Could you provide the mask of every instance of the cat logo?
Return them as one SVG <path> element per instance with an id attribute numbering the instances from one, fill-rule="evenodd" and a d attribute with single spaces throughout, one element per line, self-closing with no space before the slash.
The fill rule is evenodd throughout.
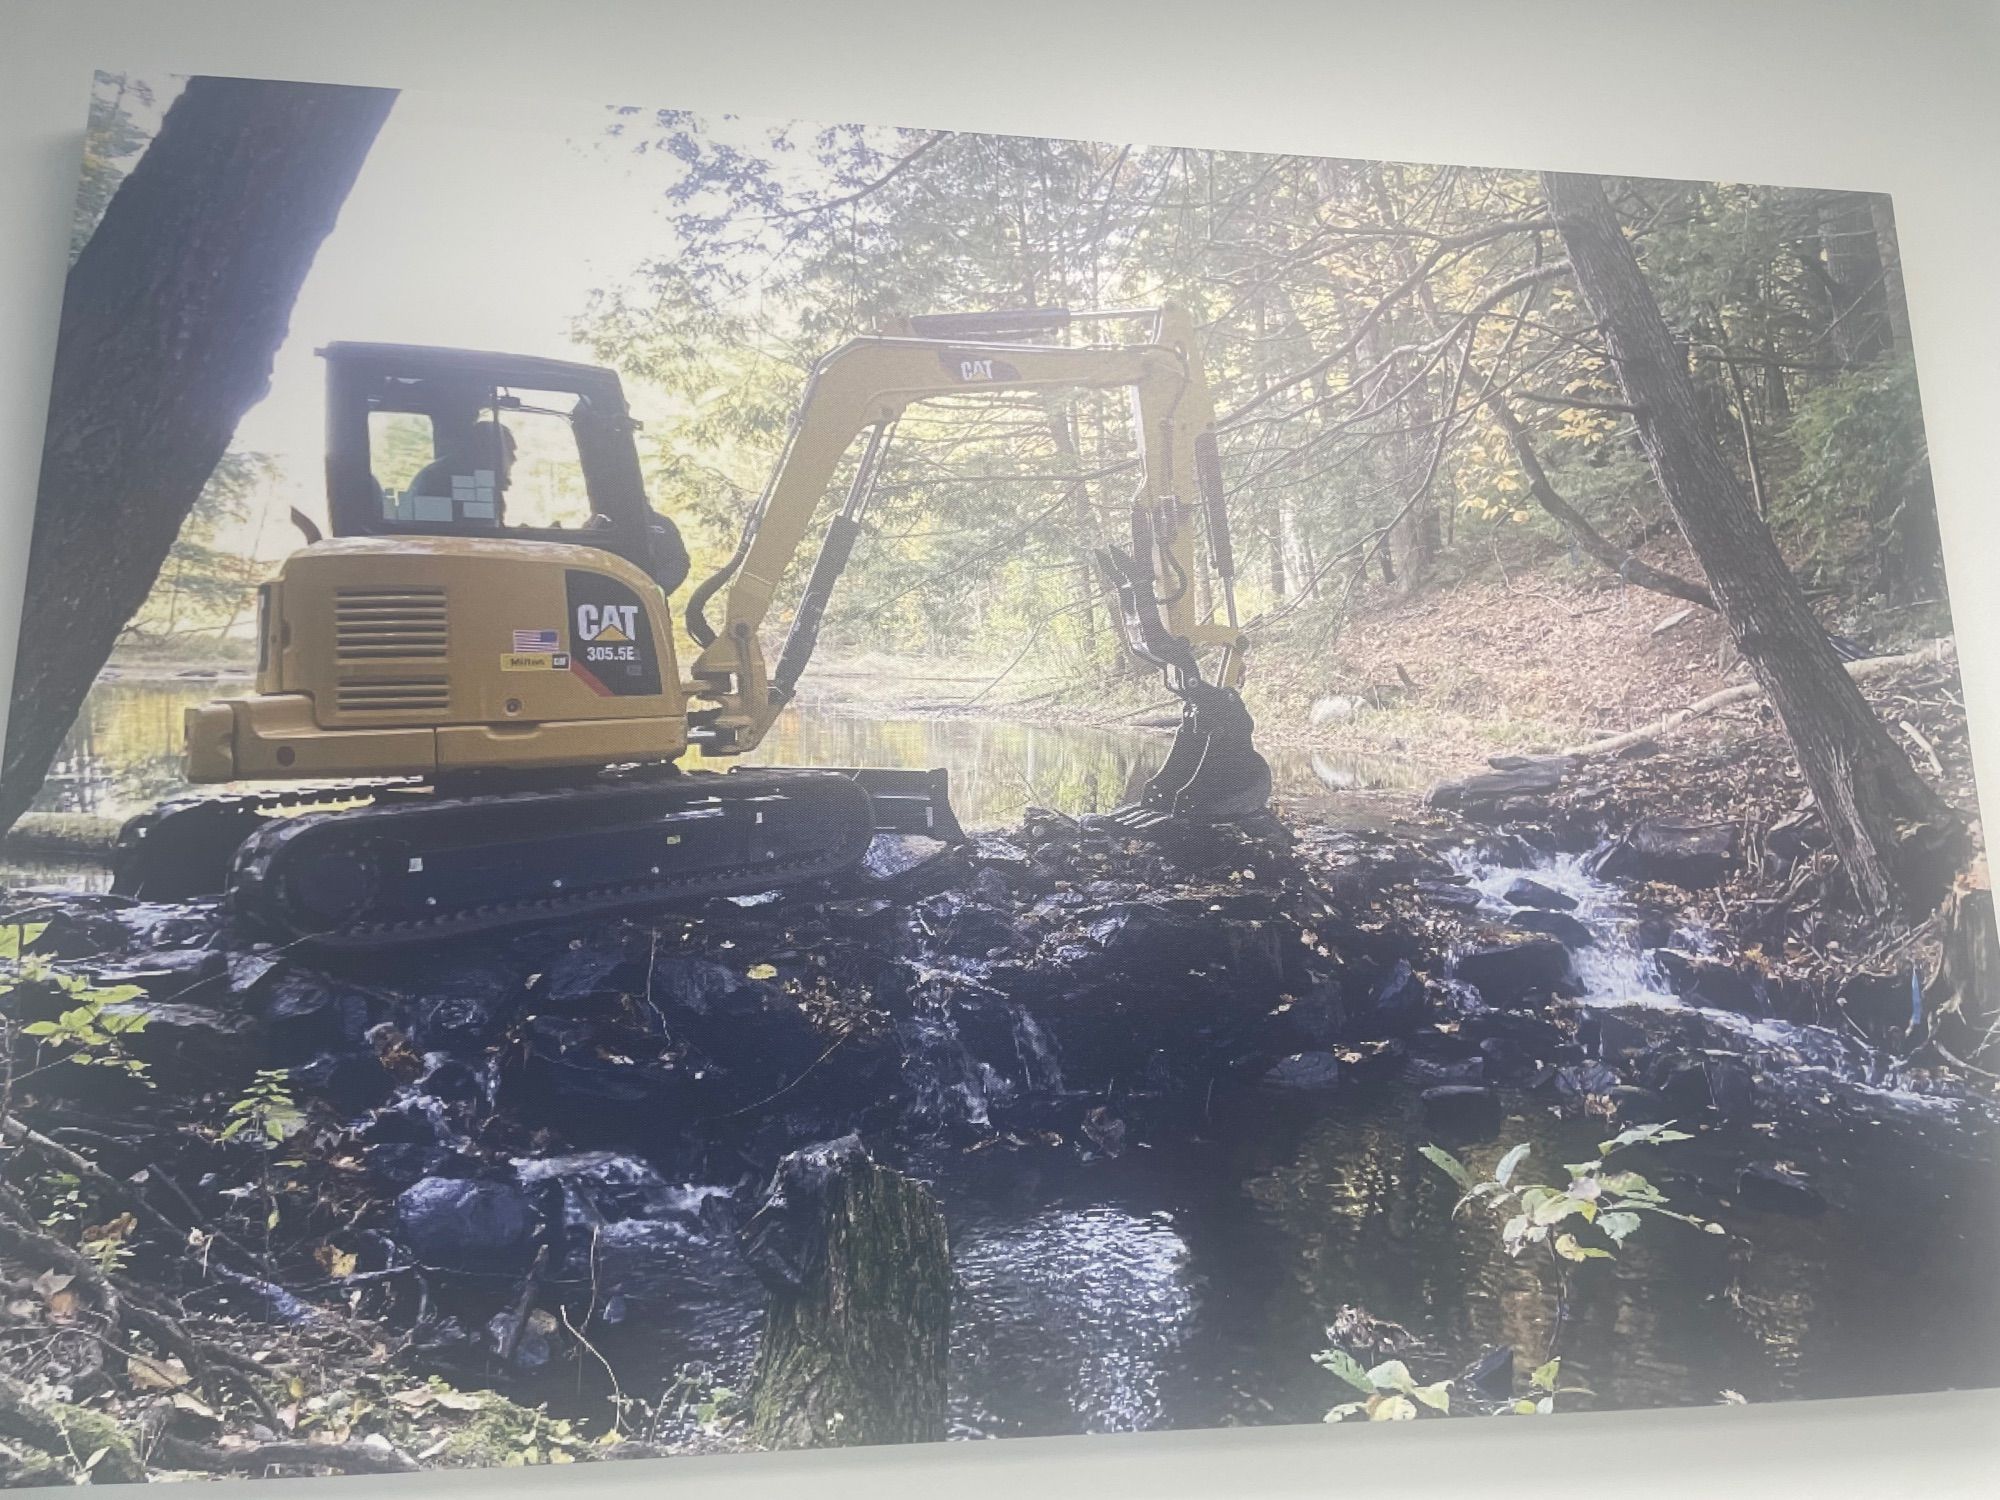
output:
<path id="1" fill-rule="evenodd" d="M 581 641 L 607 643 L 631 643 L 637 638 L 636 605 L 582 603 L 576 607 L 576 636 Z"/>
<path id="2" fill-rule="evenodd" d="M 592 570 L 568 569 L 565 574 L 566 600 L 572 628 L 570 650 L 562 666 L 594 693 L 611 696 L 658 696 L 662 687 L 653 626 L 639 594 L 625 583 Z"/>
<path id="3" fill-rule="evenodd" d="M 939 360 L 946 376 L 961 382 L 1004 383 L 1017 381 L 1021 378 L 1018 368 L 1007 360 L 981 355 L 962 350 L 946 350 L 939 353 Z"/>

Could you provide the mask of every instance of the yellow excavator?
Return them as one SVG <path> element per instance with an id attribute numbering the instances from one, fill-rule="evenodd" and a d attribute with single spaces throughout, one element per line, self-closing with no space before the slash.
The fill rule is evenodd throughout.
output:
<path id="1" fill-rule="evenodd" d="M 1111 829 L 1145 836 L 1175 822 L 1241 819 L 1265 808 L 1271 783 L 1239 694 L 1244 647 L 1211 403 L 1190 318 L 1171 305 L 1133 312 L 1022 311 L 904 318 L 834 349 L 811 372 L 780 457 L 731 557 L 687 597 L 684 626 L 699 650 L 684 681 L 676 665 L 668 600 L 688 568 L 677 530 L 645 498 L 631 418 L 617 374 L 605 368 L 540 358 L 403 345 L 338 343 L 326 347 L 328 536 L 298 517 L 307 540 L 260 589 L 255 692 L 186 711 L 186 771 L 191 783 L 258 783 L 250 792 L 177 798 L 133 819 L 120 835 L 114 890 L 161 900 L 223 890 L 237 915 L 276 938 L 355 948 L 413 942 L 811 880 L 856 864 L 878 831 L 962 839 L 941 770 L 739 767 L 724 773 L 680 768 L 684 753 L 731 758 L 754 749 L 793 695 L 855 542 L 895 424 L 913 402 L 971 393 L 1127 388 L 1139 453 L 1128 548 L 1102 547 L 1096 559 L 1115 588 L 1126 646 L 1161 670 L 1184 710 L 1175 744 L 1137 802 L 1104 818 Z M 826 528 L 774 665 L 767 665 L 758 633 L 826 492 L 855 441 L 863 443 L 845 499 Z M 1080 323 L 1136 322 L 1139 342 L 1051 342 Z M 1215 578 L 1204 611 L 1197 551 Z"/>

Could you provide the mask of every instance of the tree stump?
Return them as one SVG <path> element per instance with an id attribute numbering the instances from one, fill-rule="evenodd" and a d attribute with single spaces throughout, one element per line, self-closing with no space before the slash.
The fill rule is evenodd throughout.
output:
<path id="1" fill-rule="evenodd" d="M 943 1215 L 925 1186 L 872 1160 L 855 1135 L 794 1152 L 780 1162 L 762 1205 L 743 1231 L 744 1251 L 770 1293 L 752 1390 L 752 1436 L 765 1449 L 941 1440 L 945 1435 L 945 1391 L 952 1274 Z"/>

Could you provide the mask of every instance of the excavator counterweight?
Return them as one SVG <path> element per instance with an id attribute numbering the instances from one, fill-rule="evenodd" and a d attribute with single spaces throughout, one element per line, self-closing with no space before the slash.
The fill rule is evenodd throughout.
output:
<path id="1" fill-rule="evenodd" d="M 1264 807 L 1271 781 L 1239 694 L 1243 650 L 1213 419 L 1191 321 L 1172 306 L 1102 315 L 1040 310 L 911 319 L 833 350 L 812 371 L 778 463 L 729 560 L 688 595 L 684 625 L 700 652 L 682 679 L 667 602 L 688 570 L 677 528 L 647 501 L 619 377 L 599 367 L 513 355 L 381 344 L 327 346 L 329 518 L 260 590 L 256 691 L 187 712 L 188 779 L 253 785 L 245 791 L 177 798 L 129 822 L 120 840 L 115 889 L 160 898 L 221 889 L 238 915 L 276 937 L 334 947 L 378 947 L 817 879 L 854 865 L 878 832 L 962 839 L 942 770 L 741 767 L 724 773 L 681 768 L 681 757 L 731 758 L 755 749 L 794 694 L 855 546 L 898 418 L 921 400 L 980 393 L 1125 388 L 1132 397 L 1141 479 L 1131 504 L 1131 546 L 1099 558 L 1117 584 L 1122 636 L 1184 702 L 1182 727 L 1160 773 L 1108 826 L 1143 835 L 1171 822 L 1244 818 Z M 823 536 L 774 666 L 766 667 L 759 632 L 833 474 L 858 437 L 864 443 L 846 499 Z M 1032 343 L 1031 338 L 1114 317 L 1145 323 L 1140 342 Z M 1197 612 L 1198 533 L 1218 586 L 1221 621 Z M 513 486 L 516 458 L 533 461 L 536 486 Z"/>

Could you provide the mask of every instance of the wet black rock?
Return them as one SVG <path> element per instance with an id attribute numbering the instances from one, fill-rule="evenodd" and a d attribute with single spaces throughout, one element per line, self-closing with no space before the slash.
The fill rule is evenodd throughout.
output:
<path id="1" fill-rule="evenodd" d="M 1727 1121 L 1740 1122 L 1750 1120 L 1754 1111 L 1754 1072 L 1748 1061 L 1739 1055 L 1711 1050 L 1704 1056 L 1704 1071 L 1709 1090 L 1711 1107 Z"/>
<path id="2" fill-rule="evenodd" d="M 115 951 L 125 946 L 128 940 L 128 932 L 108 914 L 78 905 L 67 909 L 52 909 L 45 913 L 29 908 L 28 917 L 42 928 L 26 947 L 26 952 L 38 957 L 57 959 L 80 959 Z"/>
<path id="3" fill-rule="evenodd" d="M 1341 1063 L 1336 1055 L 1326 1051 L 1313 1051 L 1294 1054 L 1282 1059 L 1265 1072 L 1261 1080 L 1264 1086 L 1277 1089 L 1322 1091 L 1336 1088 L 1341 1080 Z"/>
<path id="4" fill-rule="evenodd" d="M 1574 1104 L 1591 1097 L 1605 1097 L 1624 1083 L 1617 1072 L 1600 1061 L 1584 1061 L 1559 1068 L 1554 1079 L 1557 1091 L 1563 1098 Z"/>
<path id="5" fill-rule="evenodd" d="M 973 958 L 995 957 L 1021 943 L 1021 932 L 1012 913 L 983 901 L 970 901 L 953 893 L 941 893 L 918 903 L 917 912 L 930 940 L 954 953 Z M 992 870 L 981 873 L 993 877 Z"/>
<path id="6" fill-rule="evenodd" d="M 383 1141 L 365 1147 L 362 1154 L 363 1163 L 372 1178 L 382 1185 L 400 1190 L 426 1178 L 441 1178 L 467 1175 L 472 1169 L 471 1160 L 446 1147 L 410 1141 Z"/>
<path id="7" fill-rule="evenodd" d="M 1505 1401 L 1512 1398 L 1515 1384 L 1515 1354 L 1512 1346 L 1497 1346 L 1486 1351 L 1481 1357 L 1459 1374 L 1456 1380 L 1459 1387 L 1489 1401 Z"/>
<path id="8" fill-rule="evenodd" d="M 113 963 L 92 965 L 88 970 L 95 984 L 105 987 L 132 985 L 144 991 L 150 1000 L 161 1002 L 190 1001 L 198 1003 L 220 999 L 229 989 L 226 955 L 213 949 L 163 948 L 150 950 Z"/>
<path id="9" fill-rule="evenodd" d="M 1627 1013 L 1615 1008 L 1585 1008 L 1578 1011 L 1577 1041 L 1588 1055 L 1614 1065 L 1629 1061 L 1647 1051 L 1652 1044 L 1651 1034 Z"/>
<path id="10" fill-rule="evenodd" d="M 213 902 L 169 903 L 137 902 L 113 908 L 106 913 L 126 934 L 128 944 L 133 948 L 153 952 L 177 949 L 210 949 L 221 925 L 220 915 Z"/>
<path id="11" fill-rule="evenodd" d="M 353 1116 L 382 1103 L 394 1091 L 395 1081 L 381 1061 L 372 1053 L 329 1053 L 289 1070 L 288 1081 L 298 1091 L 326 1102 L 339 1116 Z"/>
<path id="12" fill-rule="evenodd" d="M 1785 1163 L 1762 1162 L 1745 1164 L 1735 1176 L 1735 1193 L 1739 1204 L 1754 1209 L 1800 1215 L 1816 1215 L 1826 1208 L 1826 1201 L 1804 1173 Z"/>
<path id="13" fill-rule="evenodd" d="M 537 1226 L 536 1217 L 527 1197 L 516 1187 L 503 1183 L 431 1176 L 420 1180 L 399 1195 L 395 1207 L 403 1239 L 416 1259 L 426 1265 L 450 1270 L 487 1271 L 517 1269 L 526 1265 Z"/>
<path id="14" fill-rule="evenodd" d="M 1482 1081 L 1519 1086 L 1533 1086 L 1541 1081 L 1542 1073 L 1550 1067 L 1536 1049 L 1508 1037 L 1487 1037 L 1478 1043 L 1479 1053 L 1484 1065 Z"/>
<path id="15" fill-rule="evenodd" d="M 615 926 L 606 932 L 575 942 L 547 965 L 536 993 L 536 1000 L 574 1015 L 591 1009 L 595 1002 L 616 999 L 645 987 L 649 949 L 638 947 L 629 931 Z"/>
<path id="16" fill-rule="evenodd" d="M 1769 985 L 1762 975 L 1748 968 L 1669 947 L 1654 949 L 1650 955 L 1677 995 L 1690 1004 L 1752 1016 L 1770 1015 L 1772 1008 Z"/>
<path id="17" fill-rule="evenodd" d="M 1436 784 L 1425 795 L 1425 805 L 1435 808 L 1458 808 L 1469 818 L 1485 818 L 1534 810 L 1547 795 L 1560 786 L 1568 761 L 1560 756 L 1541 759 L 1515 758 L 1509 768 L 1480 773 L 1458 780 Z"/>
<path id="18" fill-rule="evenodd" d="M 1475 862 L 1482 865 L 1501 867 L 1524 867 L 1534 864 L 1539 852 L 1535 844 L 1517 830 L 1503 830 L 1483 834 L 1465 846 L 1465 852 Z"/>
<path id="19" fill-rule="evenodd" d="M 848 1135 L 790 1153 L 780 1161 L 758 1205 L 741 1232 L 740 1241 L 745 1259 L 768 1288 L 797 1291 L 813 1275 L 825 1244 L 825 1196 L 840 1178 L 868 1156 L 857 1135 Z"/>
<path id="20" fill-rule="evenodd" d="M 412 1089 L 418 1093 L 450 1104 L 469 1105 L 482 1102 L 487 1092 L 482 1068 L 442 1052 L 425 1053 L 425 1071 L 413 1082 Z"/>
<path id="21" fill-rule="evenodd" d="M 347 982 L 302 969 L 290 969 L 262 985 L 261 1024 L 271 1056 L 280 1063 L 303 1061 L 325 1052 L 357 1050 L 363 1046 L 366 1032 L 388 1007 L 375 996 Z"/>
<path id="22" fill-rule="evenodd" d="M 1535 1050 L 1539 1056 L 1554 1056 L 1567 1042 L 1563 1031 L 1546 1017 L 1529 1010 L 1502 1010 L 1490 1008 L 1467 1016 L 1459 1022 L 1460 1034 L 1480 1043 L 1489 1038 L 1504 1038 Z"/>
<path id="23" fill-rule="evenodd" d="M 1421 1082 L 1439 1084 L 1480 1084 L 1486 1081 L 1484 1056 L 1476 1054 L 1471 1056 L 1451 1061 L 1421 1057 L 1412 1057 L 1407 1068 L 1409 1076 Z"/>
<path id="24" fill-rule="evenodd" d="M 1488 1005 L 1504 1007 L 1532 996 L 1572 995 L 1581 993 L 1567 949 L 1559 942 L 1546 937 L 1531 937 L 1523 941 L 1479 946 L 1459 955 L 1453 962 L 1453 976 L 1474 986 Z"/>
<path id="25" fill-rule="evenodd" d="M 102 1013 L 110 1020 L 144 1020 L 142 1029 L 120 1033 L 121 1048 L 146 1066 L 149 1082 L 166 1093 L 196 1095 L 210 1091 L 235 1091 L 250 1080 L 260 1061 L 254 1027 L 249 1019 L 231 1011 L 207 1005 L 136 999 L 106 1005 Z"/>
<path id="26" fill-rule="evenodd" d="M 1469 912 L 1478 909 L 1483 899 L 1477 889 L 1466 883 L 1426 878 L 1416 882 L 1415 888 L 1427 903 L 1449 909 Z"/>
<path id="27" fill-rule="evenodd" d="M 532 1124 L 556 1124 L 578 1143 L 650 1137 L 654 1132 L 675 1129 L 700 1110 L 698 1069 L 683 1069 L 660 1055 L 658 1042 L 642 1032 L 556 1016 L 536 1016 L 521 1025 L 501 1071 L 501 1102 Z"/>
<path id="28" fill-rule="evenodd" d="M 1499 1096 L 1492 1088 L 1478 1085 L 1446 1084 L 1425 1088 L 1419 1097 L 1424 1123 L 1431 1128 L 1462 1137 L 1484 1138 L 1498 1132 L 1505 1114 Z"/>
<path id="29" fill-rule="evenodd" d="M 1676 1106 L 1656 1091 L 1635 1085 L 1617 1084 L 1604 1091 L 1603 1096 L 1609 1103 L 1612 1121 L 1620 1126 L 1662 1122 L 1676 1115 Z"/>
<path id="30" fill-rule="evenodd" d="M 1125 1119 L 1115 1114 L 1106 1106 L 1097 1105 L 1086 1111 L 1080 1122 L 1081 1133 L 1105 1156 L 1115 1158 L 1122 1154 L 1125 1147 L 1129 1127 Z"/>
<path id="31" fill-rule="evenodd" d="M 1429 1017 L 1430 997 L 1428 986 L 1407 961 L 1398 960 L 1389 972 L 1371 992 L 1367 1004 L 1347 1017 L 1350 1034 L 1373 1038 L 1406 1034 L 1424 1023 Z"/>
<path id="32" fill-rule="evenodd" d="M 1266 1030 L 1274 1047 L 1300 1051 L 1325 1050 L 1351 1030 L 1343 986 L 1336 979 L 1317 976 L 1304 993 L 1281 1003 L 1269 1016 Z"/>
<path id="33" fill-rule="evenodd" d="M 855 875 L 856 882 L 866 888 L 895 893 L 906 898 L 946 890 L 965 883 L 971 877 L 971 867 L 964 853 L 954 846 L 920 835 L 879 834 L 871 843 Z"/>
<path id="34" fill-rule="evenodd" d="M 1591 862 L 1592 873 L 1601 877 L 1672 884 L 1687 889 L 1704 889 L 1719 884 L 1735 859 L 1738 831 L 1735 823 L 1715 823 L 1663 818 L 1641 820 L 1598 852 Z"/>
<path id="35" fill-rule="evenodd" d="M 1406 1044 L 1399 1039 L 1390 1039 L 1362 1042 L 1343 1049 L 1338 1055 L 1354 1081 L 1365 1083 L 1380 1082 L 1400 1076 L 1409 1062 Z"/>
<path id="36" fill-rule="evenodd" d="M 1521 877 L 1513 881 L 1503 894 L 1505 900 L 1516 907 L 1536 908 L 1546 911 L 1573 912 L 1578 904 L 1575 898 L 1531 878 Z"/>
<path id="37" fill-rule="evenodd" d="M 1553 937 L 1572 950 L 1588 947 L 1596 944 L 1597 934 L 1588 924 L 1567 912 L 1526 908 L 1511 912 L 1507 919 L 1510 925 L 1520 929 Z"/>

